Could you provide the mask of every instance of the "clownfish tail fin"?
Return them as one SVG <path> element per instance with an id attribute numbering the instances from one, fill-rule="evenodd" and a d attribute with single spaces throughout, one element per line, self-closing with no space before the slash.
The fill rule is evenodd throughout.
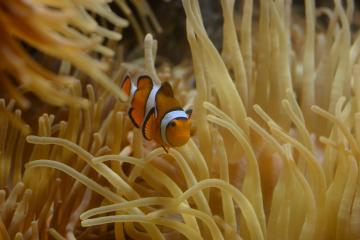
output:
<path id="1" fill-rule="evenodd" d="M 123 91 L 124 91 L 127 96 L 130 96 L 132 85 L 131 79 L 129 74 L 128 75 L 127 73 L 122 81 L 120 86 Z"/>

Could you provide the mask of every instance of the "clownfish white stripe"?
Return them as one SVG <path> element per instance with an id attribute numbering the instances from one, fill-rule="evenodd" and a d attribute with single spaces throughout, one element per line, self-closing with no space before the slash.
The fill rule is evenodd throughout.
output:
<path id="1" fill-rule="evenodd" d="M 156 99 L 156 95 L 161 86 L 157 85 L 154 85 L 149 95 L 146 104 L 145 113 L 144 117 L 145 116 L 144 120 L 149 113 L 152 108 L 155 107 L 155 117 L 157 117 L 157 110 L 155 106 L 156 106 L 155 99 Z"/>
<path id="2" fill-rule="evenodd" d="M 130 95 L 132 98 L 136 90 L 136 86 L 132 83 L 131 84 Z"/>
<path id="3" fill-rule="evenodd" d="M 131 85 L 129 97 L 129 101 L 131 102 L 133 97 L 134 97 L 135 91 L 136 91 L 136 87 L 132 82 Z"/>
<path id="4" fill-rule="evenodd" d="M 166 134 L 166 129 L 168 125 L 173 119 L 180 118 L 186 118 L 187 120 L 187 114 L 182 110 L 174 110 L 165 114 L 162 120 L 161 121 L 161 130 L 160 128 L 161 133 L 161 137 L 164 142 L 165 143 L 169 145 L 170 145 L 167 139 Z"/>

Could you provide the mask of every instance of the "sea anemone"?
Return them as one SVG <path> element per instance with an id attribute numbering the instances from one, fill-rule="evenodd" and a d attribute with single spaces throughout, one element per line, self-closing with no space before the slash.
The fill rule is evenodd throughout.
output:
<path id="1" fill-rule="evenodd" d="M 333 5 L 315 6 L 314 1 L 305 0 L 303 7 L 288 1 L 260 0 L 258 4 L 250 0 L 245 0 L 237 12 L 234 0 L 221 0 L 223 35 L 221 51 L 217 49 L 207 33 L 201 13 L 202 7 L 198 1 L 182 0 L 185 15 L 186 35 L 191 53 L 192 64 L 186 59 L 174 66 L 167 60 L 154 61 L 160 47 L 150 34 L 145 35 L 143 59 L 130 59 L 120 67 L 113 65 L 119 61 L 105 61 L 112 69 L 107 75 L 102 71 L 103 80 L 98 81 L 98 75 L 89 74 L 90 80 L 75 80 L 65 88 L 67 99 L 80 99 L 88 104 L 80 104 L 73 102 L 41 115 L 37 124 L 21 125 L 19 119 L 27 120 L 18 109 L 14 111 L 14 101 L 1 101 L 0 106 L 7 114 L 1 115 L 0 140 L 0 192 L 0 236 L 4 239 L 46 239 L 51 236 L 55 239 L 316 239 L 360 239 L 360 180 L 359 167 L 360 151 L 359 76 L 360 36 L 357 32 L 359 11 L 351 0 L 344 4 L 339 0 L 334 0 Z M 186 145 L 166 150 L 143 139 L 140 130 L 133 127 L 127 115 L 127 102 L 118 86 L 125 72 L 137 73 L 146 71 L 156 82 L 170 81 L 174 87 L 176 96 L 185 108 L 193 107 L 192 126 L 195 133 Z M 138 7 L 138 13 L 149 12 L 149 5 Z M 38 129 L 35 135 L 26 135 L 30 128 Z M 136 33 L 139 26 L 129 16 Z M 83 0 L 84 6 L 90 6 L 93 1 Z M 52 6 L 51 10 L 58 11 L 61 6 Z M 113 50 L 117 44 L 110 44 L 108 50 Z M 92 61 L 104 59 L 96 55 Z M 68 75 L 73 77 L 73 71 L 67 71 Z M 70 61 L 62 55 L 55 56 Z M 49 100 L 50 104 L 61 105 Z"/>

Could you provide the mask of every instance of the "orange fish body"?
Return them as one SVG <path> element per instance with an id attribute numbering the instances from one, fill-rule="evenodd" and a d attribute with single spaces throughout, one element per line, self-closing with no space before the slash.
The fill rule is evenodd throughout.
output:
<path id="1" fill-rule="evenodd" d="M 144 138 L 148 140 L 153 140 L 165 148 L 179 146 L 186 144 L 190 137 L 190 114 L 188 114 L 180 107 L 180 103 L 175 98 L 171 86 L 168 82 L 164 82 L 161 86 L 155 84 L 149 76 L 143 75 L 137 78 L 136 83 L 132 82 L 130 77 L 127 75 L 124 79 L 121 85 L 122 89 L 127 93 L 130 98 L 130 107 L 128 112 L 129 116 L 133 123 L 137 128 L 141 128 Z"/>

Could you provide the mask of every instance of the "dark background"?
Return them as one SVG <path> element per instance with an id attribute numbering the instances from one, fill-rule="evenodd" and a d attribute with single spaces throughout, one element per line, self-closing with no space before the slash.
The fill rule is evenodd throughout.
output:
<path id="1" fill-rule="evenodd" d="M 158 53 L 158 57 L 166 60 L 174 64 L 178 64 L 182 60 L 190 56 L 189 48 L 186 37 L 185 22 L 185 14 L 183 9 L 181 0 L 148 0 L 149 5 L 150 5 L 163 29 L 163 32 L 158 34 L 154 33 L 154 37 L 158 40 L 159 44 Z M 220 0 L 199 0 L 202 12 L 204 23 L 208 33 L 215 46 L 219 49 L 221 48 L 222 36 L 222 13 L 220 4 Z M 304 10 L 304 0 L 293 0 L 293 14 L 295 14 L 299 17 L 303 17 L 305 15 Z M 330 7 L 332 10 L 334 8 L 332 0 L 316 0 L 316 7 L 325 6 Z M 235 12 L 241 13 L 241 8 L 244 1 L 236 0 L 235 3 Z M 124 39 L 128 38 L 133 39 L 131 27 L 124 32 Z M 254 0 L 254 19 L 256 19 L 256 9 L 259 4 L 259 0 Z M 318 19 L 318 21 L 325 25 L 327 24 L 327 20 L 324 16 Z M 130 54 L 128 55 L 134 57 L 137 55 L 142 54 L 142 51 L 137 50 L 138 54 Z M 355 3 L 355 4 L 358 10 L 360 5 Z M 343 2 L 346 7 L 346 1 L 343 1 Z M 132 41 L 135 47 L 136 42 Z M 130 46 L 128 49 L 134 50 Z"/>

